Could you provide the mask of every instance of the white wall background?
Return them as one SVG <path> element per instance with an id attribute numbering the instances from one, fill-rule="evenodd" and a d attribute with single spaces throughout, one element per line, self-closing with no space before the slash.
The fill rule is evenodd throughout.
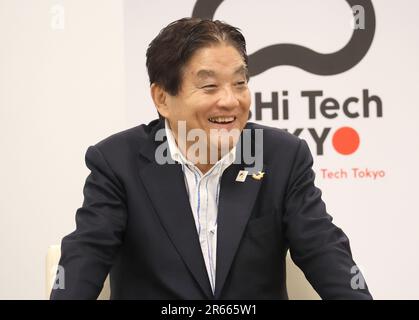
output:
<path id="1" fill-rule="evenodd" d="M 0 299 L 44 299 L 46 249 L 51 244 L 58 244 L 63 236 L 75 229 L 74 212 L 82 203 L 82 188 L 88 171 L 84 163 L 84 154 L 88 146 L 111 134 L 126 127 L 125 89 L 124 80 L 123 9 L 122 1 L 108 0 L 77 0 L 63 1 L 41 0 L 0 0 L 0 223 Z M 65 26 L 63 30 L 52 30 L 51 24 L 52 15 L 49 10 L 56 4 L 63 4 L 65 11 Z"/>
<path id="2" fill-rule="evenodd" d="M 148 44 L 163 26 L 180 17 L 190 16 L 195 1 L 87 0 L 0 0 L 0 253 L 0 299 L 44 299 L 44 273 L 46 249 L 51 244 L 58 244 L 62 237 L 75 229 L 74 215 L 82 200 L 82 188 L 88 171 L 84 164 L 84 154 L 88 146 L 115 132 L 153 119 L 156 115 L 149 94 L 145 63 L 145 51 Z M 386 170 L 386 177 L 378 181 L 361 180 L 329 181 L 318 176 L 317 183 L 322 189 L 330 213 L 350 237 L 355 260 L 360 264 L 374 297 L 384 299 L 419 299 L 419 231 L 419 211 L 416 203 L 419 155 L 419 112 L 417 97 L 419 90 L 419 22 L 416 16 L 419 9 L 419 2 L 412 0 L 375 0 L 374 4 L 377 21 L 377 29 L 372 47 L 360 64 L 343 74 L 327 77 L 316 76 L 292 67 L 277 67 L 251 79 L 251 90 L 267 93 L 288 90 L 290 94 L 290 112 L 295 115 L 288 122 L 263 120 L 268 124 L 293 129 L 299 126 L 353 126 L 361 136 L 361 146 L 354 155 L 347 157 L 334 153 L 329 142 L 324 157 L 315 157 L 315 169 L 359 166 Z M 349 25 L 350 12 L 345 1 L 321 0 L 314 5 L 312 0 L 270 0 L 252 1 L 226 0 L 217 11 L 215 17 L 241 27 L 247 39 L 249 53 L 274 42 L 291 42 L 307 46 L 321 52 L 332 52 L 342 47 L 352 34 Z M 341 100 L 351 95 L 359 96 L 364 87 L 383 99 L 384 118 L 350 120 L 340 117 L 332 122 L 326 119 L 307 122 L 305 101 L 297 96 L 301 90 L 324 90 L 325 94 Z M 65 26 L 61 31 L 50 28 L 55 16 L 49 10 L 57 4 L 64 8 Z M 269 21 L 271 27 L 280 31 L 268 38 L 262 37 Z"/>

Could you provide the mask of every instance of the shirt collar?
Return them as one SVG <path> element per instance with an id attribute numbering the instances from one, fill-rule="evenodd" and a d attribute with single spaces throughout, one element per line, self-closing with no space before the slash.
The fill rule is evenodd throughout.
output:
<path id="1" fill-rule="evenodd" d="M 194 164 L 185 157 L 178 147 L 172 131 L 170 127 L 169 123 L 167 119 L 165 119 L 165 131 L 169 148 L 170 154 L 173 160 L 178 162 L 183 165 L 191 166 L 199 170 Z M 214 165 L 207 173 L 207 174 L 211 172 L 216 168 L 219 167 L 221 173 L 234 162 L 236 157 L 236 145 L 231 150 L 220 159 Z"/>

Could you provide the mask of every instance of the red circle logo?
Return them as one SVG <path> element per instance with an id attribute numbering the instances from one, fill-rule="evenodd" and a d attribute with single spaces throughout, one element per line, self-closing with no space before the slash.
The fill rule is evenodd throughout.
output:
<path id="1" fill-rule="evenodd" d="M 332 140 L 332 144 L 336 151 L 344 155 L 349 155 L 353 153 L 358 149 L 360 142 L 360 138 L 356 130 L 350 127 L 342 127 L 337 130 L 334 134 Z"/>

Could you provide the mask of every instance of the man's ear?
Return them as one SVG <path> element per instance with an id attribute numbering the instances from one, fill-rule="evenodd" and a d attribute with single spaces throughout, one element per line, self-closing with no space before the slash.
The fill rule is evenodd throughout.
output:
<path id="1" fill-rule="evenodd" d="M 169 107 L 167 103 L 168 101 L 168 93 L 159 85 L 155 83 L 153 83 L 150 88 L 151 96 L 153 100 L 157 110 L 160 115 L 166 118 L 168 117 L 169 111 Z"/>

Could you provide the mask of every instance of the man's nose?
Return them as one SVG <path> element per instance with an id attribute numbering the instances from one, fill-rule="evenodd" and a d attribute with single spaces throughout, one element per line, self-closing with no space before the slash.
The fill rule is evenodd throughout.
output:
<path id="1" fill-rule="evenodd" d="M 225 87 L 220 90 L 220 95 L 218 101 L 218 105 L 219 107 L 230 108 L 234 108 L 238 106 L 239 106 L 239 100 L 236 93 L 234 92 L 234 88 L 229 87 Z"/>

